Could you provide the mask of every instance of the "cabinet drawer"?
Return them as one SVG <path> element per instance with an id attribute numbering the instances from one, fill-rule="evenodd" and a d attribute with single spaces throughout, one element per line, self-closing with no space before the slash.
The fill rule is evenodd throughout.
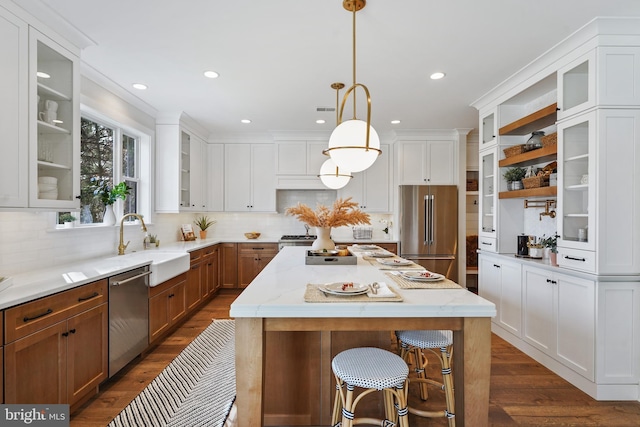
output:
<path id="1" fill-rule="evenodd" d="M 596 273 L 596 267 L 595 252 L 576 249 L 558 248 L 557 261 L 559 266 L 576 270 L 592 273 Z"/>
<path id="2" fill-rule="evenodd" d="M 5 315 L 5 344 L 64 320 L 72 316 L 104 303 L 108 302 L 108 288 L 107 279 L 99 281 L 20 305 L 6 310 Z"/>
<path id="3" fill-rule="evenodd" d="M 197 250 L 189 252 L 190 256 L 190 260 L 193 265 L 194 262 L 198 262 L 202 257 L 204 253 L 204 249 L 199 249 L 201 250 Z"/>
<path id="4" fill-rule="evenodd" d="M 206 247 L 203 249 L 202 249 L 204 258 L 205 257 L 210 256 L 216 249 L 217 245 L 213 245 Z"/>
<path id="5" fill-rule="evenodd" d="M 484 251 L 493 252 L 497 252 L 497 239 L 493 238 L 481 237 L 478 240 L 478 248 Z"/>
<path id="6" fill-rule="evenodd" d="M 239 252 L 244 253 L 250 252 L 251 253 L 258 251 L 262 253 L 274 253 L 274 254 L 278 252 L 278 245 L 275 243 L 261 243 L 263 244 L 257 243 L 239 243 L 238 248 Z"/>
<path id="7" fill-rule="evenodd" d="M 187 272 L 185 272 L 156 286 L 149 287 L 149 299 L 167 290 L 181 282 L 185 282 L 187 278 Z"/>

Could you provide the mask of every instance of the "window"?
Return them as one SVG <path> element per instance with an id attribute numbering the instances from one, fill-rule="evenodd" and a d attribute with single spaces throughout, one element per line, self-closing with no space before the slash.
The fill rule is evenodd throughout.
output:
<path id="1" fill-rule="evenodd" d="M 139 172 L 139 139 L 118 127 L 105 124 L 84 116 L 81 120 L 81 159 L 80 163 L 81 199 L 80 224 L 93 224 L 102 222 L 106 204 L 94 194 L 99 183 L 110 188 L 121 182 L 125 182 L 130 189 L 126 201 L 122 204 L 123 210 L 122 214 L 138 212 L 139 186 L 140 181 Z M 116 217 L 122 216 L 116 211 Z"/>

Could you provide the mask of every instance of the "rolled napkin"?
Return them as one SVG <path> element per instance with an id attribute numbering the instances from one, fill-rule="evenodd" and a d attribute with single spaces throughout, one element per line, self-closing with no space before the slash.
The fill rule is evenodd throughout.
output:
<path id="1" fill-rule="evenodd" d="M 385 282 L 376 282 L 379 286 L 375 289 L 375 293 L 371 290 L 367 291 L 367 296 L 373 298 L 385 298 L 394 297 L 398 295 L 390 289 Z"/>

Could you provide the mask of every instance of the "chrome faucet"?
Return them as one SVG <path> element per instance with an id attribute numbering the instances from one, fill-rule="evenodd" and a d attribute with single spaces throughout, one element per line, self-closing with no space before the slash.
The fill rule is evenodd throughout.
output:
<path id="1" fill-rule="evenodd" d="M 138 218 L 141 222 L 142 226 L 142 230 L 146 232 L 147 230 L 146 226 L 143 219 L 141 215 L 134 213 L 129 213 L 124 215 L 121 219 L 120 224 L 119 242 L 118 249 L 118 255 L 124 255 L 126 249 L 130 241 L 124 244 L 123 239 L 123 226 L 124 220 L 128 217 L 134 217 Z"/>

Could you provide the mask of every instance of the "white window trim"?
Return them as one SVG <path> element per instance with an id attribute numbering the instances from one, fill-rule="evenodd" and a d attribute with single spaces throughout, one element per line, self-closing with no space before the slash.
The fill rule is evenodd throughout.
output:
<path id="1" fill-rule="evenodd" d="M 108 115 L 81 103 L 80 110 L 80 116 L 100 123 L 113 128 L 115 133 L 118 133 L 116 140 L 119 146 L 113 148 L 121 151 L 121 132 L 136 138 L 139 142 L 139 146 L 136 154 L 137 158 L 138 176 L 138 213 L 142 215 L 146 224 L 153 224 L 153 184 L 152 180 L 153 172 L 153 148 L 151 143 L 154 132 L 136 122 L 132 124 L 126 124 L 119 122 Z M 100 223 L 86 224 L 80 224 L 78 220 L 75 221 L 75 227 L 65 229 L 62 225 L 58 225 L 56 219 L 58 215 L 54 215 L 53 221 L 56 229 L 72 230 L 75 228 L 89 228 L 104 227 Z M 123 207 L 122 202 L 118 200 L 114 206 L 115 213 L 118 219 L 117 226 L 123 214 Z M 120 160 L 114 163 L 114 173 L 122 177 L 122 166 Z"/>

